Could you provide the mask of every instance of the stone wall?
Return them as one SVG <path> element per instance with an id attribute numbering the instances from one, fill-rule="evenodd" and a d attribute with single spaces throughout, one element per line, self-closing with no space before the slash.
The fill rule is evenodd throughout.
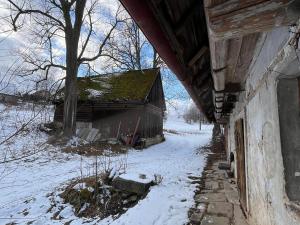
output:
<path id="1" fill-rule="evenodd" d="M 240 95 L 239 100 L 230 119 L 228 127 L 228 156 L 230 152 L 235 153 L 234 125 L 236 120 L 240 118 L 244 118 L 245 136 L 245 145 L 247 196 L 247 214 L 250 224 L 255 225 L 300 225 L 300 211 L 287 197 L 285 189 L 284 169 L 281 148 L 277 97 L 277 81 L 280 76 L 293 76 L 300 75 L 298 60 L 295 54 L 295 50 L 288 43 L 294 34 L 286 28 L 278 28 L 263 35 L 257 46 L 255 56 L 249 70 L 246 82 L 245 92 Z"/>

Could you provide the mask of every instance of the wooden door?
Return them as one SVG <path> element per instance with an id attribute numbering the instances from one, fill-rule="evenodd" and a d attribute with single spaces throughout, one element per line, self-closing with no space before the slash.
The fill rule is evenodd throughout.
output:
<path id="1" fill-rule="evenodd" d="M 235 126 L 235 137 L 237 165 L 237 183 L 239 191 L 240 198 L 240 202 L 243 209 L 246 213 L 247 205 L 247 199 L 246 178 L 245 158 L 245 154 L 244 132 L 243 120 L 244 119 L 240 119 L 236 121 Z"/>

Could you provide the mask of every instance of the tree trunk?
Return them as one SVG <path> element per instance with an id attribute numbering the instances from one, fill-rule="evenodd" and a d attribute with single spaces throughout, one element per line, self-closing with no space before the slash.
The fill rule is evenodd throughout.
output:
<path id="1" fill-rule="evenodd" d="M 77 103 L 77 77 L 79 64 L 78 63 L 78 46 L 82 23 L 84 9 L 86 4 L 86 0 L 76 1 L 75 14 L 75 21 L 73 26 L 70 14 L 71 7 L 67 4 L 61 6 L 63 11 L 66 24 L 65 29 L 66 55 L 66 75 L 65 88 L 64 111 L 63 123 L 64 133 L 65 137 L 69 138 L 76 134 L 76 125 Z"/>
<path id="2" fill-rule="evenodd" d="M 69 138 L 76 134 L 76 123 L 77 101 L 77 80 L 78 66 L 77 62 L 78 44 L 78 38 L 74 35 L 68 35 L 66 38 L 66 68 L 67 66 L 66 75 L 65 88 L 64 111 L 63 124 L 64 132 L 64 136 Z"/>
<path id="3" fill-rule="evenodd" d="M 65 89 L 64 110 L 64 115 L 63 119 L 64 125 L 63 123 L 64 132 L 64 136 L 68 137 L 69 138 L 76 134 L 76 121 L 77 101 L 77 81 L 76 83 L 77 75 L 77 71 L 73 69 L 73 74 L 70 69 L 69 73 L 69 75 L 67 70 Z"/>

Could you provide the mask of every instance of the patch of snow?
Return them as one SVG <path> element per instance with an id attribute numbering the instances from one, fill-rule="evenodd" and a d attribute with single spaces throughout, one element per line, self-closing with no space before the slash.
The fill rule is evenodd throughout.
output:
<path id="1" fill-rule="evenodd" d="M 87 89 L 85 90 L 89 92 L 89 93 L 88 97 L 91 98 L 99 97 L 103 95 L 103 91 L 101 91 L 93 89 Z"/>
<path id="2" fill-rule="evenodd" d="M 72 187 L 74 188 L 72 189 L 79 191 L 83 189 L 86 189 L 86 183 L 84 182 L 82 183 L 78 183 Z"/>
<path id="3" fill-rule="evenodd" d="M 68 141 L 67 146 L 74 147 L 78 146 L 80 141 L 79 137 L 74 136 Z"/>
<path id="4" fill-rule="evenodd" d="M 153 175 L 146 175 L 146 178 L 144 179 L 140 177 L 140 174 L 136 173 L 137 172 L 139 171 L 136 171 L 135 173 L 126 173 L 119 176 L 119 177 L 124 179 L 129 180 L 135 181 L 141 183 L 151 183 L 149 182 L 153 181 L 154 177 Z"/>
<path id="5" fill-rule="evenodd" d="M 82 213 L 84 211 L 89 207 L 89 203 L 85 203 L 80 210 L 78 214 Z"/>
<path id="6" fill-rule="evenodd" d="M 90 187 L 89 187 L 86 189 L 90 192 L 94 192 L 94 188 Z"/>

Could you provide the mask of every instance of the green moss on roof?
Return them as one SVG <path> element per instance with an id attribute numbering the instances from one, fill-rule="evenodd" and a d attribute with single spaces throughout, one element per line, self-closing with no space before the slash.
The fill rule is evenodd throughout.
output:
<path id="1" fill-rule="evenodd" d="M 144 101 L 150 91 L 153 84 L 159 72 L 159 69 L 147 69 L 145 70 L 139 70 L 123 72 L 124 73 L 108 74 L 99 76 L 95 76 L 82 78 L 78 78 L 79 100 L 83 100 L 92 99 L 106 101 Z"/>

